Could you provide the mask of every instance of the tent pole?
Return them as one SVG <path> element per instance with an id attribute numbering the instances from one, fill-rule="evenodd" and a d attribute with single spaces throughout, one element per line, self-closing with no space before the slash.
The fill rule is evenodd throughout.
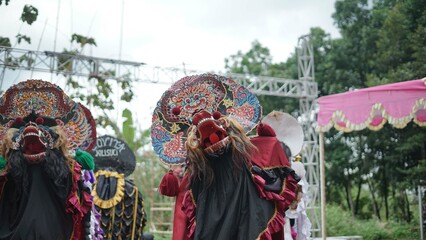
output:
<path id="1" fill-rule="evenodd" d="M 324 134 L 323 132 L 319 132 L 319 137 L 320 157 L 320 173 L 321 185 L 320 189 L 321 207 L 321 225 L 322 239 L 325 240 L 327 235 L 326 232 L 326 222 L 325 213 L 326 209 L 325 188 L 325 171 L 324 150 Z"/>
<path id="2" fill-rule="evenodd" d="M 421 187 L 419 184 L 418 189 L 418 194 L 419 208 L 420 226 L 421 240 L 424 240 L 424 236 L 423 221 L 424 221 L 423 216 L 422 201 L 423 195 L 422 197 L 423 191 L 422 185 Z"/>

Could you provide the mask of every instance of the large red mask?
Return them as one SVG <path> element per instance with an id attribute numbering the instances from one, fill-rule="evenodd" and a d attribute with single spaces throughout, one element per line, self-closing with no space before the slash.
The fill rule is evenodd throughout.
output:
<path id="1" fill-rule="evenodd" d="M 19 129 L 15 134 L 13 142 L 13 149 L 22 151 L 22 152 L 26 160 L 32 163 L 37 163 L 43 160 L 46 154 L 46 149 L 52 149 L 54 145 L 54 141 L 56 140 L 58 135 L 49 127 L 56 125 L 56 122 L 52 119 L 45 120 L 44 118 L 38 117 L 33 113 L 23 119 L 20 117 L 16 118 L 11 127 Z"/>
<path id="2" fill-rule="evenodd" d="M 220 120 L 221 115 L 220 112 L 214 112 L 212 116 L 209 112 L 202 110 L 194 115 L 192 123 L 196 127 L 197 131 L 197 135 L 200 146 L 206 153 L 211 154 L 222 154 L 229 141 L 229 139 L 226 131 L 224 122 Z"/>

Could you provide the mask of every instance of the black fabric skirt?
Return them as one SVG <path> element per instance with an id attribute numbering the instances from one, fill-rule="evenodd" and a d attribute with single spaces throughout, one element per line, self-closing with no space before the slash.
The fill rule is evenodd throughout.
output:
<path id="1" fill-rule="evenodd" d="M 66 213 L 65 208 L 65 203 L 71 181 L 71 173 L 69 177 L 68 185 L 60 189 L 54 185 L 52 179 L 49 178 L 43 170 L 43 166 L 39 164 L 28 166 L 28 177 L 29 183 L 27 189 L 21 192 L 17 192 L 15 183 L 10 177 L 6 183 L 2 198 L 0 200 L 0 240 L 10 239 L 17 240 L 45 240 L 56 239 L 54 240 L 70 239 L 73 228 L 73 223 L 71 215 Z"/>
<path id="2" fill-rule="evenodd" d="M 195 222 L 196 226 L 194 239 L 210 240 L 249 240 L 258 238 L 263 231 L 267 229 L 268 223 L 274 216 L 275 212 L 275 203 L 260 198 L 252 179 L 250 169 L 243 160 L 240 167 L 235 167 L 229 153 L 220 157 L 210 158 L 209 162 L 214 172 L 214 180 L 212 185 L 205 189 L 202 181 L 194 182 L 191 185 L 191 189 L 196 206 L 196 217 Z"/>

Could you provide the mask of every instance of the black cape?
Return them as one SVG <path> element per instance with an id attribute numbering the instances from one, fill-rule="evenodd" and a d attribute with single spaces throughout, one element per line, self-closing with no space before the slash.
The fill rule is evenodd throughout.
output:
<path id="1" fill-rule="evenodd" d="M 275 213 L 275 204 L 259 197 L 257 190 L 251 176 L 251 172 L 245 161 L 242 161 L 240 167 L 235 168 L 233 164 L 230 152 L 219 157 L 210 157 L 209 163 L 214 172 L 214 182 L 208 189 L 204 189 L 202 181 L 192 182 L 191 189 L 196 207 L 196 226 L 194 239 L 213 240 L 246 240 L 257 239 L 263 231 L 267 229 L 268 222 L 272 219 Z"/>
<path id="2" fill-rule="evenodd" d="M 17 240 L 43 240 L 56 239 L 54 240 L 70 239 L 73 228 L 73 223 L 71 215 L 65 212 L 65 204 L 71 185 L 72 176 L 70 173 L 68 179 L 66 179 L 62 187 L 55 186 L 52 180 L 44 171 L 42 164 L 28 165 L 27 173 L 29 185 L 27 189 L 18 192 L 16 184 L 9 175 L 4 188 L 3 194 L 0 199 L 0 240 L 10 239 Z"/>

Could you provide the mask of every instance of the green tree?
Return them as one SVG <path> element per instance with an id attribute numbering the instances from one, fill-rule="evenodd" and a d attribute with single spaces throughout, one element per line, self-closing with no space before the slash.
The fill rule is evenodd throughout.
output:
<path id="1" fill-rule="evenodd" d="M 370 64 L 376 51 L 375 41 L 377 34 L 377 27 L 380 27 L 380 23 L 372 16 L 372 12 L 369 6 L 369 1 L 365 0 L 347 0 L 343 1 L 337 1 L 335 4 L 335 13 L 332 15 L 339 29 L 342 36 L 342 41 L 337 42 L 340 53 L 334 52 L 336 58 L 333 62 L 337 65 L 336 69 L 342 78 L 334 79 L 334 81 L 343 81 L 347 90 L 352 87 L 358 88 L 362 87 L 366 87 L 365 83 L 367 78 L 367 75 L 371 70 Z"/>
<path id="2" fill-rule="evenodd" d="M 385 82 L 392 82 L 420 78 L 424 77 L 426 72 L 425 59 L 419 56 L 426 54 L 424 33 L 426 32 L 426 5 L 425 1 L 411 0 L 409 1 L 397 1 L 388 11 L 386 16 L 383 21 L 383 26 L 378 33 L 379 38 L 376 43 L 378 50 L 377 54 L 375 58 L 374 67 L 378 70 L 375 77 Z"/>
<path id="3" fill-rule="evenodd" d="M 235 54 L 230 56 L 229 58 L 225 58 L 225 69 L 230 70 L 235 73 L 249 74 L 256 76 L 268 76 L 268 69 L 271 64 L 272 58 L 269 49 L 263 46 L 256 40 L 252 42 L 252 47 L 247 53 L 243 53 L 239 51 Z"/>
<path id="4" fill-rule="evenodd" d="M 346 0 L 336 2 L 333 17 L 342 34 L 342 38 L 331 40 L 330 49 L 323 58 L 324 62 L 316 62 L 316 77 L 322 94 L 328 94 L 345 91 L 354 88 L 359 88 L 424 77 L 425 72 L 424 59 L 420 59 L 420 55 L 425 54 L 424 43 L 424 38 L 418 36 L 425 31 L 426 10 L 424 1 L 411 0 L 407 1 L 379 0 L 371 2 L 364 0 Z M 423 139 L 425 129 L 411 124 L 402 130 L 387 125 L 381 131 L 373 132 L 365 130 L 358 133 L 344 134 L 342 142 L 352 145 L 353 154 L 346 159 L 352 163 L 351 168 L 357 169 L 358 178 L 364 179 L 359 183 L 366 184 L 370 191 L 371 204 L 370 209 L 380 219 L 382 208 L 386 219 L 395 218 L 401 221 L 411 222 L 411 216 L 406 189 L 415 189 L 419 179 L 418 170 L 424 161 L 425 143 Z M 334 133 L 330 132 L 326 135 L 330 143 L 331 154 L 328 153 L 331 166 L 342 164 L 341 160 L 333 149 L 339 149 L 339 145 L 333 139 Z M 346 182 L 345 178 L 336 174 L 332 182 Z M 356 210 L 364 208 L 360 206 L 352 212 L 358 215 L 363 213 Z M 355 198 L 358 203 L 358 191 Z M 345 190 L 351 195 L 352 191 Z"/>
<path id="5" fill-rule="evenodd" d="M 273 77 L 277 77 L 291 79 L 291 74 L 297 73 L 297 67 L 283 68 L 292 64 L 290 63 L 280 63 L 276 64 L 272 63 L 272 57 L 268 48 L 263 46 L 261 43 L 256 40 L 252 42 L 252 48 L 244 54 L 241 50 L 227 58 L 225 58 L 225 68 L 228 73 L 248 74 L 254 76 Z M 263 108 L 263 113 L 266 114 L 274 110 L 289 112 L 297 111 L 298 107 L 298 102 L 296 99 L 262 95 L 261 96 L 257 96 Z M 296 57 L 291 60 L 297 62 Z"/>

